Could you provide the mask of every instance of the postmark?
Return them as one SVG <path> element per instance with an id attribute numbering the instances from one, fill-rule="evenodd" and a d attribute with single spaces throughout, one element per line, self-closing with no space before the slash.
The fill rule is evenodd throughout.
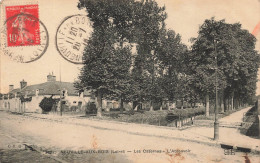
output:
<path id="1" fill-rule="evenodd" d="M 91 35 L 93 30 L 92 28 L 92 24 L 91 22 L 86 15 L 71 15 L 73 16 L 66 17 L 59 26 L 56 33 L 56 39 L 55 37 L 57 51 L 58 51 L 61 56 L 68 61 L 75 64 L 82 64 L 83 62 L 82 57 L 83 59 L 83 53 L 86 46 L 89 38 Z"/>
<path id="2" fill-rule="evenodd" d="M 1 28 L 1 49 L 5 55 L 11 59 L 21 63 L 29 63 L 34 61 L 40 58 L 46 52 L 49 42 L 48 32 L 45 26 L 39 19 L 39 8 L 37 4 L 32 4 L 28 5 L 10 6 L 5 6 L 5 16 L 6 20 L 3 25 L 3 28 Z"/>

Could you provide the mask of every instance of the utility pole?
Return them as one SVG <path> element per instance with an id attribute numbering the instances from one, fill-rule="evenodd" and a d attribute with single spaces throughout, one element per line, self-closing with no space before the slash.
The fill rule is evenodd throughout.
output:
<path id="1" fill-rule="evenodd" d="M 59 71 L 60 75 L 59 73 L 60 77 L 60 114 L 62 117 L 62 101 L 61 97 L 62 99 L 62 94 L 61 81 L 61 63 L 60 66 Z"/>
<path id="2" fill-rule="evenodd" d="M 219 138 L 219 128 L 218 113 L 218 105 L 217 107 L 218 103 L 218 65 L 217 60 L 218 62 L 217 53 L 216 46 L 216 42 L 217 41 L 213 40 L 214 45 L 215 61 L 215 67 L 216 65 L 215 70 L 215 97 L 216 95 L 215 100 L 215 114 L 214 129 L 214 140 L 218 140 Z"/>

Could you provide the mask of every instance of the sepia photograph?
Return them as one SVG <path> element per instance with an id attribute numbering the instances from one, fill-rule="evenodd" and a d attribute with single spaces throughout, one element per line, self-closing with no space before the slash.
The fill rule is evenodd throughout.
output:
<path id="1" fill-rule="evenodd" d="M 260 13 L 260 0 L 0 0 L 0 163 L 147 163 L 260 163 Z"/>

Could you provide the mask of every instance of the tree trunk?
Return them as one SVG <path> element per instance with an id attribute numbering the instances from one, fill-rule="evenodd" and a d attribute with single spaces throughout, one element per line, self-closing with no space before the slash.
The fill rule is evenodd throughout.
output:
<path id="1" fill-rule="evenodd" d="M 222 92 L 218 94 L 218 96 L 219 102 L 218 100 L 219 108 L 221 109 L 218 111 L 223 113 L 224 111 L 224 106 L 223 102 L 224 104 L 223 99 L 224 99 L 223 94 L 223 90 Z"/>
<path id="2" fill-rule="evenodd" d="M 102 94 L 101 90 L 98 90 L 97 93 L 97 117 L 102 117 Z"/>
<path id="3" fill-rule="evenodd" d="M 227 110 L 227 100 L 224 96 L 223 100 L 224 106 L 224 112 L 228 111 Z"/>
<path id="4" fill-rule="evenodd" d="M 150 106 L 150 111 L 154 111 L 153 106 L 153 101 L 151 99 Z"/>
<path id="5" fill-rule="evenodd" d="M 230 98 L 228 98 L 227 101 L 227 109 L 229 112 L 230 108 Z"/>
<path id="6" fill-rule="evenodd" d="M 182 104 L 181 109 L 184 109 L 184 99 L 182 97 Z"/>
<path id="7" fill-rule="evenodd" d="M 170 105 L 168 100 L 167 103 L 167 109 L 170 110 Z"/>
<path id="8" fill-rule="evenodd" d="M 123 103 L 124 103 L 123 99 L 121 97 L 120 102 L 120 112 L 123 113 L 124 107 Z"/>
<path id="9" fill-rule="evenodd" d="M 220 103 L 221 111 L 223 114 L 224 112 L 224 98 L 222 94 L 221 97 Z"/>
<path id="10" fill-rule="evenodd" d="M 239 103 L 238 102 L 238 98 L 234 98 L 234 109 L 238 109 L 239 105 L 238 107 Z"/>
<path id="11" fill-rule="evenodd" d="M 234 108 L 234 93 L 232 93 L 231 98 L 231 110 L 235 109 Z"/>
<path id="12" fill-rule="evenodd" d="M 206 108 L 205 113 L 206 117 L 209 117 L 209 95 L 207 91 L 206 98 Z"/>

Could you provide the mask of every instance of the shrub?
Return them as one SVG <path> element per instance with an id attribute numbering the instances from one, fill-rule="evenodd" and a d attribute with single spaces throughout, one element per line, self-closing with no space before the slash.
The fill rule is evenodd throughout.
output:
<path id="1" fill-rule="evenodd" d="M 257 138 L 259 138 L 258 136 L 260 131 L 259 130 L 259 120 L 258 118 L 256 106 L 252 107 L 250 110 L 249 109 L 246 113 L 244 117 L 244 120 L 242 120 L 246 122 L 241 126 L 240 131 L 241 133 L 246 135 L 249 136 Z"/>
<path id="2" fill-rule="evenodd" d="M 52 95 L 50 98 L 44 97 L 40 103 L 39 105 L 41 108 L 43 112 L 43 113 L 50 112 L 52 108 L 56 103 L 56 100 L 52 98 Z"/>
<path id="3" fill-rule="evenodd" d="M 78 106 L 71 106 L 70 109 L 70 111 L 74 111 L 74 112 L 78 111 Z"/>
<path id="4" fill-rule="evenodd" d="M 188 108 L 186 109 L 174 109 L 168 113 L 168 115 L 173 117 L 173 115 L 176 115 L 176 117 L 184 118 L 185 117 L 190 117 L 200 115 L 205 113 L 205 112 L 204 108 Z"/>
<path id="5" fill-rule="evenodd" d="M 25 98 L 22 94 L 22 96 L 20 96 L 20 99 L 22 103 L 25 102 L 30 102 L 32 99 L 32 97 Z"/>
<path id="6" fill-rule="evenodd" d="M 97 110 L 96 106 L 94 102 L 88 102 L 86 106 L 86 111 L 85 109 L 86 113 L 87 114 L 97 114 Z"/>
<path id="7" fill-rule="evenodd" d="M 169 122 L 171 122 L 179 118 L 178 117 L 178 116 L 172 113 L 168 113 L 166 117 L 166 121 Z"/>

